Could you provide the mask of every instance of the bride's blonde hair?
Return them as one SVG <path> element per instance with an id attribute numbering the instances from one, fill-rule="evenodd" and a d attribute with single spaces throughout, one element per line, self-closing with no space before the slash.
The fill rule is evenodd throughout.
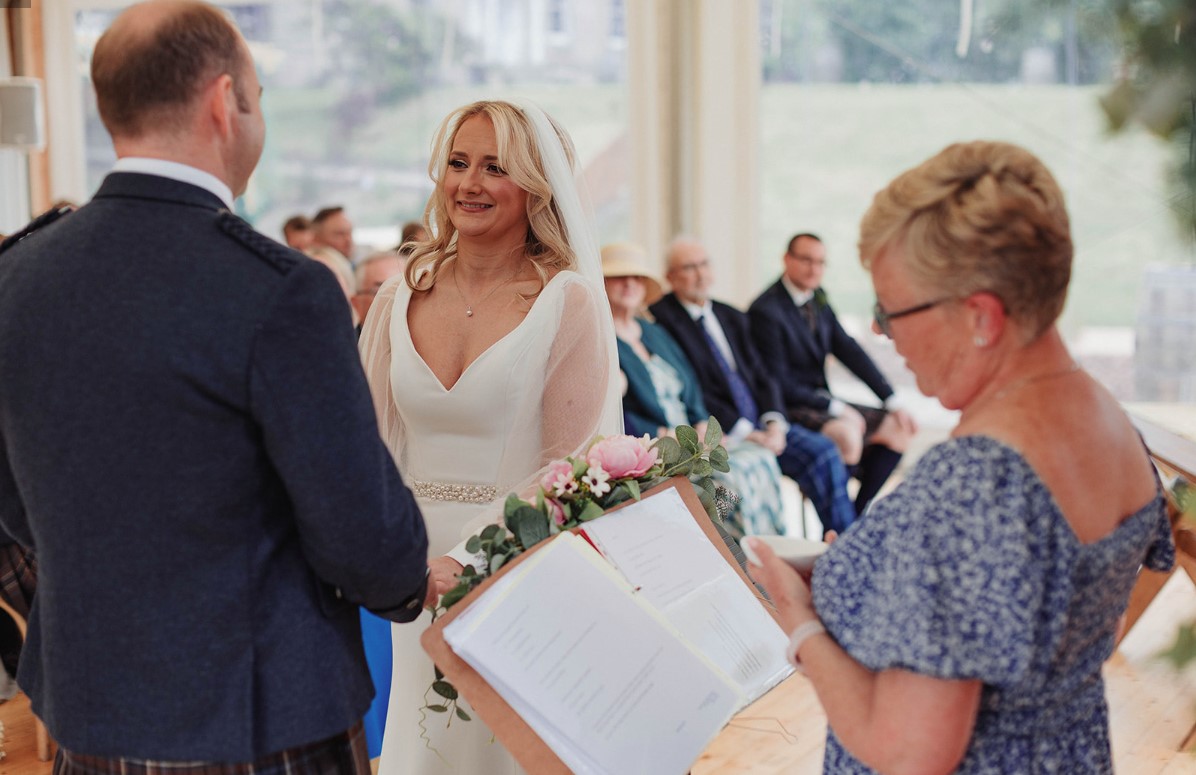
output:
<path id="1" fill-rule="evenodd" d="M 539 275 L 542 288 L 548 279 L 549 272 L 576 268 L 576 257 L 569 244 L 569 237 L 547 178 L 534 130 L 523 110 L 511 103 L 503 101 L 479 101 L 455 110 L 444 119 L 434 138 L 428 173 L 436 186 L 426 205 L 423 222 L 430 239 L 415 243 L 405 270 L 406 281 L 413 290 L 426 291 L 433 286 L 444 263 L 457 255 L 457 232 L 448 216 L 449 210 L 442 185 L 453 143 L 457 133 L 466 120 L 477 116 L 485 116 L 494 127 L 499 163 L 512 181 L 527 193 L 527 215 L 529 224 L 524 251 Z M 572 142 L 565 129 L 548 117 L 571 168 L 575 163 L 575 154 Z"/>

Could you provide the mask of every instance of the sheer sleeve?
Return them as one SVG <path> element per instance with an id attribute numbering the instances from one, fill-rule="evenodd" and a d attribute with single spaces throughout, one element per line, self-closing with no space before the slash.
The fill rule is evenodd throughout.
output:
<path id="1" fill-rule="evenodd" d="M 554 330 L 544 363 L 544 379 L 542 395 L 529 397 L 515 412 L 516 425 L 540 428 L 540 453 L 532 474 L 503 479 L 512 483 L 500 492 L 497 499 L 463 529 L 462 540 L 480 531 L 486 524 L 502 522 L 504 501 L 511 492 L 530 499 L 549 462 L 563 457 L 583 453 L 596 437 L 622 434 L 622 414 L 618 381 L 618 359 L 613 324 L 604 290 L 570 272 L 554 300 Z M 474 556 L 464 551 L 464 542 L 448 554 L 463 564 L 471 562 Z M 522 471 L 527 472 L 527 461 L 522 461 Z"/>
<path id="2" fill-rule="evenodd" d="M 401 420 L 395 403 L 391 376 L 392 362 L 391 321 L 395 298 L 400 289 L 405 289 L 405 279 L 400 275 L 384 285 L 379 290 L 363 324 L 359 347 L 378 422 L 380 434 L 402 472 L 404 467 Z"/>

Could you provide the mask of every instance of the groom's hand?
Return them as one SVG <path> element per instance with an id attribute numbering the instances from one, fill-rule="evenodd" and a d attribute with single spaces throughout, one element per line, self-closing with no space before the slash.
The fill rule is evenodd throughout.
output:
<path id="1" fill-rule="evenodd" d="M 434 607 L 442 595 L 458 584 L 457 578 L 463 571 L 463 565 L 447 556 L 442 556 L 428 560 L 429 576 L 426 597 L 424 603 L 425 607 L 430 608 Z"/>

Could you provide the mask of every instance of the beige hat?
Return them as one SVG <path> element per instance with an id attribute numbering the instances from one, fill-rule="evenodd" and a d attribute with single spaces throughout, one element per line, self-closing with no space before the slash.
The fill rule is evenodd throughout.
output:
<path id="1" fill-rule="evenodd" d="M 652 305 L 663 296 L 662 283 L 647 268 L 647 255 L 643 248 L 633 243 L 612 243 L 601 247 L 601 259 L 604 278 L 635 277 L 640 278 L 645 286 L 645 305 Z"/>

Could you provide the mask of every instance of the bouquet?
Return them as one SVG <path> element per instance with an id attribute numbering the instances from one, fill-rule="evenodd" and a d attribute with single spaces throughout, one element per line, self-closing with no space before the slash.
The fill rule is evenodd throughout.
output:
<path id="1" fill-rule="evenodd" d="M 532 502 L 511 494 L 504 504 L 504 525 L 492 524 L 467 540 L 466 549 L 480 556 L 477 563 L 465 567 L 456 586 L 443 595 L 433 617 L 452 607 L 507 563 L 543 540 L 602 516 L 609 509 L 629 500 L 639 500 L 644 492 L 674 476 L 688 476 L 709 516 L 718 523 L 733 506 L 735 497 L 713 482 L 714 471 L 728 472 L 728 452 L 721 446 L 722 430 L 716 418 L 710 417 L 702 439 L 692 426 L 677 426 L 673 435 L 656 438 L 619 435 L 597 439 L 583 455 L 567 457 L 550 464 L 541 479 Z M 468 722 L 471 716 L 457 704 L 458 692 L 438 669 L 429 691 L 437 696 L 423 708 L 435 713 L 449 713 L 449 724 L 454 716 Z"/>

